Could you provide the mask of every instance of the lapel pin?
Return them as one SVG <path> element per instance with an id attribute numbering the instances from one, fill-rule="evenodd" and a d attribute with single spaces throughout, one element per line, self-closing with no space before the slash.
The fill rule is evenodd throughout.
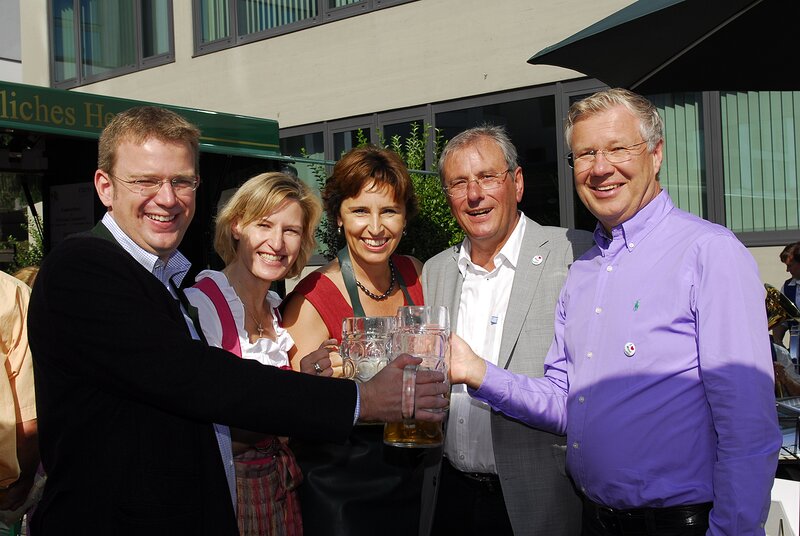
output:
<path id="1" fill-rule="evenodd" d="M 532 259 L 531 261 L 533 265 L 537 266 L 541 264 L 543 261 L 543 257 L 540 255 L 535 255 Z"/>
<path id="2" fill-rule="evenodd" d="M 633 342 L 627 342 L 624 347 L 624 352 L 627 357 L 633 357 L 636 352 L 636 348 Z"/>

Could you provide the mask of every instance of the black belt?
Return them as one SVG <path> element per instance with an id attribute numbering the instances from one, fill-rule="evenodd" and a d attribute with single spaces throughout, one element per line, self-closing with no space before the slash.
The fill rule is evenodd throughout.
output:
<path id="1" fill-rule="evenodd" d="M 445 456 L 443 459 L 443 466 L 450 470 L 450 472 L 456 476 L 461 477 L 467 480 L 490 489 L 491 490 L 500 490 L 500 481 L 497 474 L 489 473 L 468 472 L 462 471 L 452 465 Z"/>
<path id="2" fill-rule="evenodd" d="M 609 508 L 595 503 L 583 496 L 584 517 L 587 513 L 591 519 L 603 527 L 607 533 L 623 535 L 632 534 L 657 534 L 659 530 L 665 530 L 679 528 L 693 528 L 708 527 L 709 512 L 712 508 L 713 503 L 707 503 L 658 508 L 642 508 L 622 510 Z"/>

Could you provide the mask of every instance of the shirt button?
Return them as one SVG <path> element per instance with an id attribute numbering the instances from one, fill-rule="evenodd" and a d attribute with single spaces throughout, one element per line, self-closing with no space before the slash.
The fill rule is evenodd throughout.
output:
<path id="1" fill-rule="evenodd" d="M 578 399 L 579 403 L 584 403 L 585 399 L 585 397 L 581 395 Z"/>
<path id="2" fill-rule="evenodd" d="M 632 243 L 628 243 L 628 247 L 631 249 L 635 248 L 635 243 L 631 242 Z"/>
<path id="3" fill-rule="evenodd" d="M 587 359 L 588 358 L 592 358 L 593 356 L 593 352 L 591 352 L 591 351 L 586 354 Z"/>
<path id="4" fill-rule="evenodd" d="M 572 446 L 574 449 L 578 449 L 579 447 L 579 443 L 577 442 L 573 442 Z"/>
<path id="5" fill-rule="evenodd" d="M 464 454 L 460 454 L 459 457 L 460 460 L 464 460 L 465 459 L 465 455 Z"/>
<path id="6" fill-rule="evenodd" d="M 595 312 L 596 314 L 600 314 L 602 312 L 602 308 L 600 307 L 596 307 Z"/>
<path id="7" fill-rule="evenodd" d="M 463 418 L 459 418 L 459 424 L 463 424 L 464 423 L 464 419 Z"/>
<path id="8" fill-rule="evenodd" d="M 607 266 L 606 270 L 608 271 L 606 272 L 612 272 L 613 270 L 613 266 L 609 266 L 611 265 Z"/>

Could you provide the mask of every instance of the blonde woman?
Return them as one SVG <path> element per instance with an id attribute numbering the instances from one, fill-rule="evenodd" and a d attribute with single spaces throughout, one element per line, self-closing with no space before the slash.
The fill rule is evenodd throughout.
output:
<path id="1" fill-rule="evenodd" d="M 208 343 L 228 350 L 242 358 L 256 360 L 265 365 L 290 368 L 288 353 L 294 350 L 294 340 L 281 326 L 278 312 L 279 296 L 269 289 L 272 282 L 299 274 L 314 249 L 314 231 L 321 214 L 320 202 L 308 187 L 292 176 L 273 172 L 255 176 L 242 185 L 220 211 L 217 219 L 214 246 L 226 265 L 222 271 L 205 270 L 198 275 L 195 287 L 187 290 L 188 299 L 198 310 L 199 320 Z M 240 533 L 244 535 L 302 535 L 302 521 L 295 489 L 303 479 L 291 451 L 281 438 L 232 429 L 231 433 L 236 474 L 237 512 Z M 332 375 L 328 353 L 324 348 L 313 352 L 303 361 L 302 368 L 316 374 L 320 369 L 326 375 Z"/>

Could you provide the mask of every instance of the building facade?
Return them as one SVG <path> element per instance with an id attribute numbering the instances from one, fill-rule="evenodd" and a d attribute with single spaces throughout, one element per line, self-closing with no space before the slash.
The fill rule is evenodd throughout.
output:
<path id="1" fill-rule="evenodd" d="M 43 0 L 27 0 L 20 5 L 23 83 L 272 119 L 279 121 L 282 154 L 333 160 L 355 143 L 359 132 L 373 141 L 407 135 L 414 128 L 436 128 L 444 140 L 468 127 L 484 122 L 506 124 L 518 149 L 527 182 L 521 209 L 542 223 L 587 228 L 594 224 L 574 194 L 561 126 L 570 102 L 605 86 L 602 82 L 563 68 L 527 65 L 528 57 L 630 4 L 631 0 L 505 0 L 499 3 L 476 0 Z M 649 95 L 663 114 L 667 125 L 666 159 L 660 178 L 678 206 L 733 229 L 755 255 L 765 281 L 778 285 L 785 277 L 776 256 L 784 244 L 800 239 L 800 196 L 797 188 L 800 157 L 800 92 L 707 92 Z M 432 135 L 428 142 L 428 166 L 434 161 L 435 143 Z M 301 176 L 312 181 L 302 164 L 295 165 Z"/>

